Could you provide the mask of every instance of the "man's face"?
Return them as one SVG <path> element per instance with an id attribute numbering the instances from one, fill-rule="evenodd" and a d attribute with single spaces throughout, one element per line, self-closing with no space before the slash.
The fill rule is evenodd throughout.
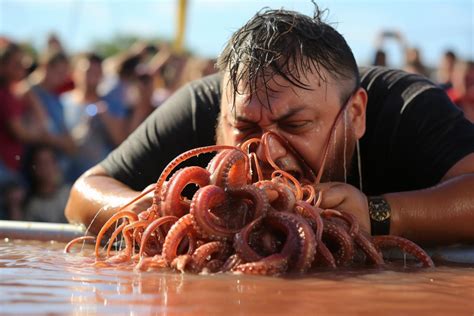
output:
<path id="1" fill-rule="evenodd" d="M 237 94 L 234 100 L 232 87 L 228 84 L 228 75 L 224 76 L 220 119 L 217 129 L 217 144 L 237 145 L 253 137 L 260 137 L 264 133 L 270 131 L 276 133 L 285 138 L 312 170 L 317 174 L 320 168 L 328 139 L 333 125 L 344 104 L 341 100 L 342 86 L 351 83 L 345 82 L 338 85 L 332 77 L 325 73 L 326 81 L 322 81 L 316 73 L 309 73 L 306 80 L 312 90 L 307 90 L 290 85 L 280 77 L 276 77 L 269 83 L 268 98 L 271 108 L 267 106 L 267 98 L 264 89 L 255 94 L 259 95 L 251 98 L 249 94 Z M 337 128 L 329 143 L 329 152 L 324 170 L 323 181 L 344 181 L 344 166 L 348 167 L 353 154 L 356 140 L 361 137 L 365 130 L 365 98 L 360 99 L 360 94 L 367 95 L 359 90 L 349 101 L 337 124 Z M 303 171 L 297 157 L 292 154 L 274 137 L 269 137 L 269 149 L 271 157 L 281 169 L 288 171 L 298 177 L 302 177 Z M 257 149 L 257 154 L 260 160 L 265 161 L 262 146 Z M 271 173 L 272 169 L 264 163 L 264 170 L 267 178 Z M 363 106 L 354 106 L 354 99 L 363 103 Z"/>

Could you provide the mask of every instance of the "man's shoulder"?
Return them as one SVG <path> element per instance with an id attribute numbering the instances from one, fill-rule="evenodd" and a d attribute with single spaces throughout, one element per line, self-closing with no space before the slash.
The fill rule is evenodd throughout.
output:
<path id="1" fill-rule="evenodd" d="M 221 86 L 222 76 L 220 73 L 216 73 L 211 75 L 203 77 L 199 79 L 192 81 L 188 84 L 193 90 L 202 90 L 206 92 L 208 92 L 212 94 L 216 94 L 220 95 L 221 90 Z"/>
<path id="2" fill-rule="evenodd" d="M 433 93 L 429 93 L 430 96 L 435 97 L 444 93 L 438 86 L 427 78 L 423 76 L 406 72 L 402 70 L 383 67 L 363 67 L 359 68 L 361 76 L 361 87 L 367 91 L 368 97 L 368 109 L 376 107 L 380 109 L 386 107 L 389 103 L 395 112 L 403 112 L 407 106 L 417 100 L 422 100 L 418 96 L 425 95 L 428 91 Z"/>
<path id="3" fill-rule="evenodd" d="M 408 94 L 413 93 L 419 93 L 428 89 L 441 89 L 434 83 L 424 76 L 407 72 L 402 70 L 376 66 L 372 66 L 368 67 L 360 67 L 359 69 L 361 80 L 361 86 L 369 92 L 382 89 L 389 91 L 396 90 L 401 92 L 408 89 Z"/>

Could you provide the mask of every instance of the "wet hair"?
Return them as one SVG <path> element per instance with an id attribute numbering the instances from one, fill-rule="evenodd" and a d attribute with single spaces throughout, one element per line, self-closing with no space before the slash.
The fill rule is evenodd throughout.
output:
<path id="1" fill-rule="evenodd" d="M 300 88 L 311 90 L 311 86 L 308 82 L 308 74 L 315 72 L 323 82 L 328 82 L 321 69 L 326 70 L 337 81 L 350 81 L 350 85 L 344 85 L 341 101 L 346 100 L 360 84 L 360 77 L 357 65 L 351 49 L 341 34 L 321 19 L 326 11 L 321 11 L 314 1 L 315 9 L 313 17 L 307 16 L 297 12 L 282 9 L 276 10 L 264 8 L 255 15 L 242 27 L 233 34 L 218 59 L 217 66 L 221 72 L 227 72 L 230 78 L 229 83 L 233 90 L 234 96 L 243 92 L 239 90 L 239 84 L 243 84 L 245 89 L 253 96 L 262 82 L 267 96 L 267 105 L 269 106 L 268 92 L 272 91 L 268 84 L 275 75 L 281 76 L 288 83 Z"/>

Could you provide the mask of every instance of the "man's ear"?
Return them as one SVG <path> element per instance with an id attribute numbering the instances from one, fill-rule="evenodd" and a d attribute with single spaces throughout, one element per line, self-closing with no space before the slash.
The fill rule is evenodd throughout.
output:
<path id="1" fill-rule="evenodd" d="M 366 107 L 368 98 L 367 93 L 364 88 L 359 88 L 354 94 L 349 105 L 349 110 L 348 108 L 350 118 L 354 132 L 355 138 L 360 139 L 364 135 L 366 127 Z"/>

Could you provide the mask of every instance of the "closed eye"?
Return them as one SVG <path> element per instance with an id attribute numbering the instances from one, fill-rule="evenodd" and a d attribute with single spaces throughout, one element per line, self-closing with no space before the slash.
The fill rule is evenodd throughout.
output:
<path id="1" fill-rule="evenodd" d="M 311 121 L 298 121 L 294 122 L 284 122 L 279 124 L 280 128 L 287 131 L 292 132 L 298 132 L 303 131 L 310 126 Z"/>

